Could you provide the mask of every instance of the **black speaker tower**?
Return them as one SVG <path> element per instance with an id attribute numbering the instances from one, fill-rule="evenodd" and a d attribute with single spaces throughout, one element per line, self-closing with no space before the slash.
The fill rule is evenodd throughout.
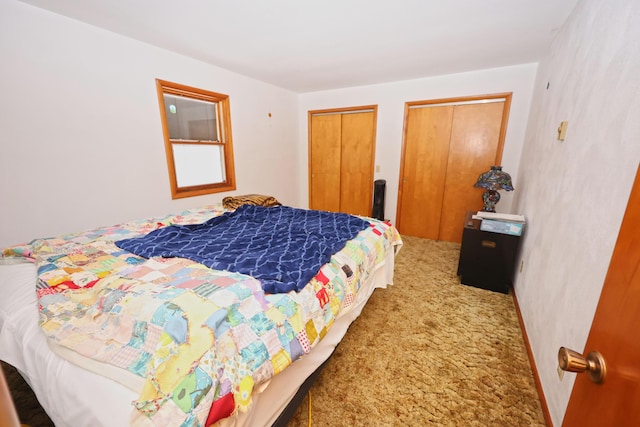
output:
<path id="1" fill-rule="evenodd" d="M 386 180 L 381 180 L 374 181 L 374 195 L 372 213 L 372 217 L 379 220 L 384 220 L 385 191 L 386 187 Z"/>

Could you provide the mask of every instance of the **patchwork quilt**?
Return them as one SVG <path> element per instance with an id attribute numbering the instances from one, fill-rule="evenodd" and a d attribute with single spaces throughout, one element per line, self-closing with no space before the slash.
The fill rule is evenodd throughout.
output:
<path id="1" fill-rule="evenodd" d="M 366 218 L 367 226 L 334 255 L 301 290 L 275 294 L 266 293 L 257 278 L 237 272 L 212 269 L 186 258 L 143 258 L 116 246 L 115 241 L 139 237 L 171 225 L 202 224 L 226 212 L 218 206 L 209 206 L 158 219 L 139 221 L 53 238 L 35 240 L 28 245 L 9 248 L 2 253 L 4 257 L 24 257 L 32 259 L 38 266 L 37 291 L 42 329 L 50 340 L 91 360 L 116 366 L 144 381 L 139 397 L 133 404 L 132 425 L 151 422 L 156 425 L 197 426 L 211 425 L 237 411 L 246 411 L 251 405 L 252 391 L 308 352 L 327 332 L 340 312 L 349 310 L 361 285 L 384 260 L 385 253 L 402 244 L 398 231 L 388 223 Z"/>

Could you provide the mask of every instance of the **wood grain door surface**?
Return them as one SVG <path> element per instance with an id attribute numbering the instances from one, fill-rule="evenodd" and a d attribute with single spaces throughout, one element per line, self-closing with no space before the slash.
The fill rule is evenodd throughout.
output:
<path id="1" fill-rule="evenodd" d="M 504 102 L 494 102 L 485 104 L 474 104 L 455 106 L 454 114 L 442 207 L 439 240 L 455 242 L 461 242 L 465 215 L 467 210 L 481 210 L 483 206 L 482 195 L 483 191 L 474 187 L 479 175 L 497 163 L 497 158 L 502 156 L 498 151 L 504 106 Z"/>
<path id="2" fill-rule="evenodd" d="M 407 121 L 403 162 L 403 174 L 401 184 L 401 193 L 397 223 L 399 231 L 403 234 L 438 240 L 442 208 L 442 202 L 444 191 L 453 114 L 453 106 L 426 108 L 412 108 L 407 111 Z"/>
<path id="3" fill-rule="evenodd" d="M 481 190 L 473 188 L 478 176 L 500 162 L 502 153 L 502 137 L 504 129 L 505 100 L 492 102 L 455 105 L 427 106 L 407 109 L 405 136 L 399 193 L 397 226 L 402 234 L 444 241 L 461 242 L 464 218 L 467 210 L 480 210 L 483 206 Z"/>
<path id="4" fill-rule="evenodd" d="M 372 207 L 375 141 L 375 110 L 336 112 L 324 114 L 310 114 L 310 151 L 309 155 L 310 181 L 309 205 L 311 209 L 370 216 Z"/>
<path id="5" fill-rule="evenodd" d="M 606 366 L 606 375 L 602 384 L 591 382 L 587 374 L 578 374 L 572 392 L 563 423 L 567 427 L 613 426 L 620 427 L 640 426 L 640 225 L 640 169 L 638 170 L 610 263 L 585 349 L 584 355 L 592 351 L 597 351 L 603 356 Z"/>
<path id="6" fill-rule="evenodd" d="M 342 133 L 340 183 L 340 212 L 358 215 L 371 216 L 372 206 L 375 135 L 374 116 L 373 112 L 342 114 Z"/>
<path id="7" fill-rule="evenodd" d="M 340 172 L 339 167 L 341 160 L 341 115 L 319 115 L 311 117 L 310 156 L 310 209 L 340 212 L 340 197 L 335 194 L 340 189 Z"/>

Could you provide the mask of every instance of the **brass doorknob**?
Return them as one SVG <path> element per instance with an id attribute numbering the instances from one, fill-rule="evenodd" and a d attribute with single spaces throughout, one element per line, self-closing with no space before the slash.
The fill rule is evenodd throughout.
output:
<path id="1" fill-rule="evenodd" d="M 606 373 L 606 365 L 602 356 L 599 352 L 595 351 L 590 352 L 586 358 L 581 354 L 573 350 L 561 346 L 558 353 L 558 361 L 560 369 L 571 372 L 581 373 L 587 371 L 590 379 L 595 383 L 601 383 L 604 381 Z"/>

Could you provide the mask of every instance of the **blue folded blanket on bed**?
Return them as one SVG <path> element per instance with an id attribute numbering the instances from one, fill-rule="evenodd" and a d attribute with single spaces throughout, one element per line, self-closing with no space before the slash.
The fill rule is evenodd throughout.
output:
<path id="1" fill-rule="evenodd" d="M 369 222 L 348 214 L 299 209 L 284 206 L 270 207 L 244 205 L 233 211 L 213 218 L 203 224 L 168 226 L 154 231 L 144 236 L 115 242 L 118 247 L 143 257 L 182 257 L 201 263 L 213 269 L 230 271 L 250 275 L 260 280 L 265 293 L 285 293 L 293 290 L 300 291 L 317 273 L 322 265 L 328 262 L 333 254 L 342 249 L 348 241 L 369 226 Z"/>

